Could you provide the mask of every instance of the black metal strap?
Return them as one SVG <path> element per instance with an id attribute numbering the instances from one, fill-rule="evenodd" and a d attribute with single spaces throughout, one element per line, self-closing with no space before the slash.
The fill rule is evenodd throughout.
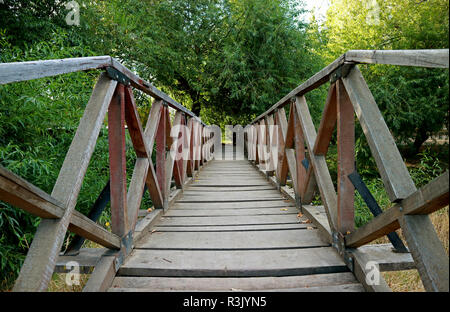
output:
<path id="1" fill-rule="evenodd" d="M 355 188 L 359 193 L 370 210 L 375 217 L 379 215 L 383 212 L 368 188 L 367 187 L 356 170 L 348 176 Z M 403 253 L 407 253 L 409 252 L 395 231 L 388 234 L 387 236 L 394 247 L 396 252 Z"/>

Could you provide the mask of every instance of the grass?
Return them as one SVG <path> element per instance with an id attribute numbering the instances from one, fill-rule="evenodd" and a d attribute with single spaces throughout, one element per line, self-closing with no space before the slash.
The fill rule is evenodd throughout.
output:
<path id="1" fill-rule="evenodd" d="M 413 268 L 413 270 L 398 271 L 392 272 L 382 272 L 382 274 L 390 288 L 395 292 L 424 292 L 425 290 L 417 270 Z M 448 256 L 449 253 L 449 207 L 447 206 L 446 208 L 439 210 L 430 215 L 431 220 L 435 228 L 437 234 L 442 243 Z M 390 242 L 384 237 L 372 242 L 373 244 L 386 243 Z M 401 229 L 397 231 L 401 238 L 405 241 Z"/>

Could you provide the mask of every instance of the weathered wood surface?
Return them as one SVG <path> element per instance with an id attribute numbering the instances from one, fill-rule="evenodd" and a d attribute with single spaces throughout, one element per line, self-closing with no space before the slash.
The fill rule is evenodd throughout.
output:
<path id="1" fill-rule="evenodd" d="M 358 247 L 363 245 L 398 229 L 400 225 L 398 220 L 404 215 L 428 214 L 447 206 L 449 202 L 449 170 L 444 173 L 430 182 L 399 203 L 385 211 L 354 232 L 345 237 L 346 246 L 351 247 Z"/>
<path id="2" fill-rule="evenodd" d="M 390 200 L 394 202 L 405 198 L 412 194 L 416 189 L 394 140 L 370 91 L 359 69 L 355 65 L 346 78 L 341 79 L 343 82 L 365 135 L 373 156 L 375 160 Z"/>
<path id="3" fill-rule="evenodd" d="M 51 196 L 62 203 L 65 208 L 63 216 L 59 220 L 49 219 L 43 219 L 37 229 L 33 241 L 23 265 L 19 276 L 14 287 L 14 291 L 41 291 L 46 289 L 54 269 L 58 253 L 61 248 L 77 199 L 86 170 L 95 147 L 95 144 L 107 111 L 117 85 L 117 82 L 110 79 L 103 73 L 97 83 L 91 96 L 65 159 L 54 187 Z"/>
<path id="4" fill-rule="evenodd" d="M 235 277 L 266 276 L 305 275 L 311 274 L 344 272 L 349 271 L 347 267 L 332 247 L 321 247 L 319 248 L 283 249 L 269 250 L 236 250 L 232 252 L 228 250 L 223 251 L 215 250 L 153 250 L 135 249 L 127 261 L 119 270 L 119 275 L 134 276 L 201 276 L 205 277 L 212 276 Z"/>
<path id="5" fill-rule="evenodd" d="M 161 290 L 172 291 L 190 291 L 194 289 L 209 291 L 257 291 L 255 290 L 265 291 L 271 289 L 282 289 L 314 287 L 348 284 L 357 284 L 356 280 L 352 274 L 348 272 L 336 273 L 302 276 L 262 277 L 238 278 L 185 278 L 163 277 L 117 277 L 114 281 L 110 291 L 118 291 L 115 288 L 125 289 L 130 288 L 148 291 L 157 291 Z"/>
<path id="6" fill-rule="evenodd" d="M 348 271 L 347 266 L 329 242 L 322 240 L 317 228 L 305 216 L 301 216 L 293 201 L 288 200 L 280 193 L 259 173 L 250 179 L 244 179 L 239 170 L 258 171 L 248 162 L 237 161 L 236 168 L 231 161 L 212 161 L 200 173 L 161 217 L 147 230 L 147 234 L 135 244 L 135 249 L 120 268 L 110 291 L 129 291 L 147 289 L 162 291 L 171 290 L 182 290 L 183 281 L 195 278 L 190 285 L 189 291 L 214 290 L 233 288 L 237 278 L 263 277 L 267 279 L 254 284 L 257 280 L 248 280 L 247 287 L 250 291 L 259 289 L 276 290 L 299 290 L 303 288 L 334 289 L 361 291 L 362 287 Z M 214 182 L 215 171 L 227 169 L 230 186 L 203 186 Z M 214 287 L 210 285 L 213 277 L 228 277 Z M 251 190 L 250 184 L 263 184 L 265 189 L 258 188 Z M 203 174 L 212 176 L 206 183 L 202 178 Z M 275 277 L 280 278 L 278 285 L 273 284 Z M 318 211 L 324 214 L 324 208 L 317 207 Z M 156 281 L 160 281 L 159 286 L 152 286 Z M 243 183 L 241 187 L 236 181 Z M 169 278 L 177 277 L 176 281 Z"/>
<path id="7" fill-rule="evenodd" d="M 449 68 L 449 49 L 428 49 L 426 50 L 351 50 L 346 53 L 345 56 L 346 61 L 369 64 L 385 64 L 405 66 L 430 67 L 431 68 Z"/>
<path id="8" fill-rule="evenodd" d="M 56 219 L 63 217 L 65 209 L 61 203 L 40 189 L 11 172 L 0 166 L 0 199 L 24 210 L 34 215 L 44 218 Z M 116 249 L 120 248 L 120 238 L 116 235 L 103 228 L 78 211 L 74 211 L 70 219 L 68 229 L 73 232 L 83 237 L 106 247 Z"/>
<path id="9" fill-rule="evenodd" d="M 156 231 L 150 234 L 135 247 L 141 249 L 202 250 L 257 250 L 298 248 L 319 247 L 324 247 L 329 245 L 323 243 L 314 229 L 299 229 L 297 230 L 260 231 L 246 232 L 229 232 L 223 233 L 219 231 L 215 232 L 162 232 Z"/>

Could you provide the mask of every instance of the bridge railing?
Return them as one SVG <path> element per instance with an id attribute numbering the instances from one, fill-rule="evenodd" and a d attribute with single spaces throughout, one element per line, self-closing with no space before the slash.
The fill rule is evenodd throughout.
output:
<path id="1" fill-rule="evenodd" d="M 177 188 L 181 188 L 211 156 L 210 136 L 206 130 L 207 126 L 189 110 L 149 83 L 136 75 L 110 56 L 80 58 L 0 64 L 0 85 L 86 70 L 102 70 L 85 110 L 66 156 L 51 194 L 46 193 L 0 165 L 0 200 L 22 209 L 42 219 L 38 227 L 14 288 L 14 291 L 41 291 L 46 289 L 54 271 L 56 261 L 63 244 L 65 235 L 68 230 L 110 249 L 117 251 L 113 253 L 114 260 L 123 259 L 130 252 L 143 193 L 146 185 L 155 208 L 167 208 L 172 178 Z M 106 115 L 108 119 L 111 219 L 111 233 L 75 209 L 80 189 Z M 145 130 L 141 123 L 133 95 L 132 87 L 138 89 L 154 98 Z M 126 128 L 128 131 L 137 157 L 130 184 L 127 191 L 125 148 Z M 156 144 L 156 167 L 152 160 L 152 152 Z M 169 107 L 176 111 L 172 123 L 169 111 Z M 118 270 L 116 261 L 112 261 L 113 269 Z"/>
<path id="2" fill-rule="evenodd" d="M 397 250 L 406 249 L 394 231 L 401 228 L 426 291 L 449 291 L 449 259 L 436 233 L 428 215 L 449 204 L 449 175 L 448 171 L 418 190 L 414 184 L 393 138 L 357 64 L 383 64 L 437 68 L 449 68 L 449 49 L 438 50 L 359 50 L 349 51 L 289 93 L 245 128 L 248 157 L 268 175 L 274 175 L 279 187 L 285 186 L 289 171 L 298 206 L 313 219 L 318 226 L 367 288 L 373 290 L 385 290 L 387 285 L 371 286 L 364 281 L 364 263 L 351 252 L 357 248 L 387 234 Z M 365 135 L 387 193 L 394 206 L 383 212 L 363 184 L 355 169 L 355 112 Z M 325 83 L 330 83 L 328 94 L 317 133 L 310 114 L 305 95 Z M 371 207 L 375 206 L 376 217 L 358 229 L 354 229 L 354 207 L 355 185 L 360 192 L 365 192 L 365 200 Z M 326 162 L 326 156 L 333 133 L 337 127 L 337 192 L 334 187 Z M 321 219 L 309 209 L 317 188 L 326 212 L 326 220 Z M 289 116 L 287 120 L 284 108 L 289 104 Z"/>

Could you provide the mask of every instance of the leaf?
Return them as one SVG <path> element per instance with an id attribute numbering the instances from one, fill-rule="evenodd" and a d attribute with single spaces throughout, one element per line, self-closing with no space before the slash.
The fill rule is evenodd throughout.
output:
<path id="1" fill-rule="evenodd" d="M 300 211 L 300 213 L 298 213 L 297 217 L 299 218 L 303 217 L 303 215 Z"/>
<path id="2" fill-rule="evenodd" d="M 313 230 L 315 228 L 311 227 L 307 227 L 308 230 Z"/>
<path id="3" fill-rule="evenodd" d="M 288 209 L 286 208 L 283 208 L 279 210 L 283 211 L 288 211 Z"/>

